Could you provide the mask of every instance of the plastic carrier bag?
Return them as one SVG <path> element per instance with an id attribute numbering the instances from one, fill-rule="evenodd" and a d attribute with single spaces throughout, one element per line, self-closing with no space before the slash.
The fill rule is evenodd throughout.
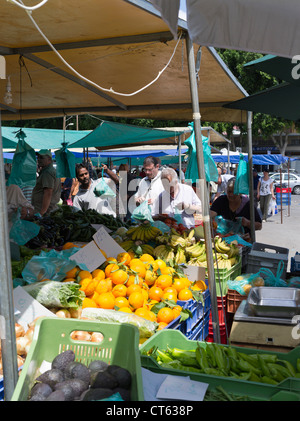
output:
<path id="1" fill-rule="evenodd" d="M 12 226 L 9 233 L 10 239 L 14 241 L 17 245 L 25 245 L 29 241 L 34 238 L 38 235 L 40 230 L 40 226 L 32 222 L 25 220 L 21 220 L 21 210 L 19 207 L 17 211 L 12 217 Z"/>
<path id="2" fill-rule="evenodd" d="M 19 140 L 15 151 L 12 163 L 12 168 L 10 176 L 7 182 L 7 185 L 16 184 L 21 188 L 26 187 L 34 187 L 36 183 L 36 177 L 37 163 L 35 150 L 29 145 L 24 140 L 26 136 L 24 132 L 21 129 L 16 136 Z"/>
<path id="3" fill-rule="evenodd" d="M 153 222 L 153 219 L 151 213 L 151 208 L 146 199 L 145 201 L 135 208 L 131 215 L 131 218 L 140 221 L 148 221 Z"/>
<path id="4" fill-rule="evenodd" d="M 75 155 L 67 149 L 67 144 L 63 142 L 62 147 L 62 148 L 56 151 L 55 152 L 55 157 L 57 166 L 56 169 L 56 174 L 57 178 L 76 178 L 75 166 L 76 162 Z"/>
<path id="5" fill-rule="evenodd" d="M 54 281 L 62 281 L 65 277 L 66 273 L 77 265 L 75 261 L 70 259 L 70 257 L 74 252 L 78 251 L 78 248 L 74 248 L 58 252 L 55 250 L 51 250 L 48 252 L 43 251 L 37 256 L 33 256 L 29 262 L 26 265 L 22 272 L 22 277 L 26 283 L 32 283 L 44 280 L 46 279 Z"/>
<path id="6" fill-rule="evenodd" d="M 105 181 L 103 175 L 104 171 L 102 168 L 102 175 L 100 180 L 97 184 L 94 189 L 94 194 L 98 197 L 116 197 L 116 196 L 115 192 L 111 189 Z"/>
<path id="7" fill-rule="evenodd" d="M 244 159 L 244 158 L 243 154 L 240 154 L 240 158 L 237 170 L 236 178 L 234 186 L 234 194 L 243 194 L 248 195 L 249 193 L 249 183 L 248 168 L 248 164 Z"/>
<path id="8" fill-rule="evenodd" d="M 233 221 L 225 219 L 220 215 L 219 215 L 214 218 L 217 225 L 216 232 L 220 234 L 225 235 L 230 233 L 235 234 L 244 234 L 244 229 L 242 225 L 242 219 L 241 217 L 237 217 L 235 221 Z"/>

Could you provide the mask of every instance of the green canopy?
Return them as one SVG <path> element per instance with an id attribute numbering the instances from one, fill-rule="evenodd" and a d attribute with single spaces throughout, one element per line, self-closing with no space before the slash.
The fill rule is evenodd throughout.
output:
<path id="1" fill-rule="evenodd" d="M 34 149 L 60 149 L 64 141 L 69 144 L 73 143 L 87 135 L 92 131 L 86 130 L 81 131 L 73 130 L 45 129 L 37 128 L 22 128 L 22 130 L 26 136 L 26 143 Z M 16 136 L 20 129 L 19 127 L 12 127 L 2 126 L 1 131 L 2 129 L 3 148 L 8 148 L 15 149 L 17 145 L 18 140 Z"/>
<path id="2" fill-rule="evenodd" d="M 245 68 L 249 68 L 267 73 L 272 75 L 283 81 L 300 86 L 300 75 L 299 66 L 297 66 L 297 62 L 293 63 L 291 59 L 286 58 L 272 55 L 267 55 L 259 59 L 249 62 L 244 65 Z"/>
<path id="3" fill-rule="evenodd" d="M 102 149 L 125 145 L 129 147 L 138 143 L 145 143 L 157 140 L 171 138 L 179 135 L 185 133 L 185 131 L 176 131 L 137 126 L 112 122 L 103 121 L 97 128 L 75 143 L 68 145 L 69 148 L 84 148 L 93 147 Z"/>
<path id="4" fill-rule="evenodd" d="M 300 119 L 299 99 L 300 95 L 300 86 L 288 83 L 283 83 L 278 85 L 254 94 L 240 100 L 224 105 L 225 108 L 244 110 L 260 113 L 272 115 L 286 119 L 296 121 Z"/>

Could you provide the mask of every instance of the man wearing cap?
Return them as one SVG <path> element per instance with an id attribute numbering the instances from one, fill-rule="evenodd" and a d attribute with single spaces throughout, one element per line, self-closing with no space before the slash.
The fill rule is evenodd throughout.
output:
<path id="1" fill-rule="evenodd" d="M 56 171 L 53 166 L 52 159 L 52 155 L 51 151 L 46 149 L 41 149 L 37 154 L 37 160 L 38 166 L 40 170 L 39 175 L 37 179 L 36 185 L 33 190 L 32 195 L 32 204 L 36 212 L 39 212 L 42 216 L 48 214 L 56 208 L 61 196 L 61 180 L 56 177 Z"/>

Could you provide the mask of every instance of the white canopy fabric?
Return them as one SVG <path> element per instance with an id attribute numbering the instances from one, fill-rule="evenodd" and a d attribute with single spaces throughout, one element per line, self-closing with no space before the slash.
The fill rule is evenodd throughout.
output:
<path id="1" fill-rule="evenodd" d="M 299 24 L 300 10 L 300 2 L 295 0 L 186 0 L 187 25 L 189 34 L 194 43 L 205 46 L 212 46 L 216 48 L 224 48 L 270 54 L 291 58 L 296 55 L 300 54 L 300 28 Z M 177 38 L 178 16 L 180 0 L 149 0 L 161 13 L 163 19 L 168 25 L 175 39 Z"/>

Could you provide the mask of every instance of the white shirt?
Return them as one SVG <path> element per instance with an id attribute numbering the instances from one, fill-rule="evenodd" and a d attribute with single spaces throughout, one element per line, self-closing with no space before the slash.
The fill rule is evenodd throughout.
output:
<path id="1" fill-rule="evenodd" d="M 226 193 L 227 191 L 227 185 L 229 180 L 234 177 L 233 175 L 229 174 L 222 174 L 221 177 L 222 181 L 220 185 L 218 185 L 217 193 Z"/>
<path id="2" fill-rule="evenodd" d="M 73 202 L 73 206 L 83 210 L 93 209 L 100 213 L 105 214 L 110 214 L 116 216 L 116 214 L 113 209 L 112 209 L 108 199 L 104 199 L 97 197 L 94 193 L 95 186 L 98 184 L 99 180 L 90 180 L 92 181 L 88 190 L 84 189 L 80 186 L 77 194 L 74 198 Z"/>
<path id="3" fill-rule="evenodd" d="M 155 202 L 151 205 L 151 214 L 154 215 L 153 211 L 155 203 L 160 193 L 164 191 L 164 187 L 161 180 L 161 171 L 159 171 L 156 177 L 152 179 L 145 177 L 140 181 L 138 189 L 136 194 L 135 195 L 135 199 L 142 197 L 144 199 L 142 200 L 147 200 L 151 199 Z"/>
<path id="4" fill-rule="evenodd" d="M 270 177 L 268 180 L 264 180 L 264 179 L 262 176 L 260 179 L 260 195 L 263 196 L 269 195 L 271 194 L 271 190 L 270 187 L 273 182 L 273 181 Z"/>
<path id="5" fill-rule="evenodd" d="M 193 214 L 187 210 L 181 210 L 176 208 L 177 204 L 184 203 L 190 205 L 199 206 L 199 212 L 201 212 L 201 202 L 191 186 L 184 184 L 178 184 L 179 189 L 175 197 L 172 199 L 169 192 L 165 191 L 160 194 L 154 205 L 154 215 L 167 214 L 171 217 L 175 217 L 177 214 L 181 214 L 182 224 L 189 228 L 194 226 L 195 222 Z"/>

